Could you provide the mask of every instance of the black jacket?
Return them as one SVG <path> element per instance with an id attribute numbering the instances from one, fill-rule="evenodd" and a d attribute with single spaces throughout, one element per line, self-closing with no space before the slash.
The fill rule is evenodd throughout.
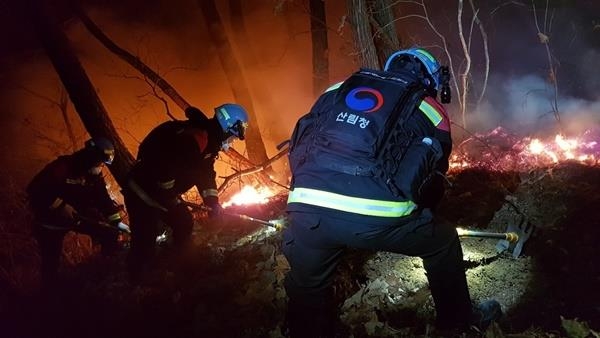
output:
<path id="1" fill-rule="evenodd" d="M 71 155 L 61 156 L 44 167 L 32 180 L 27 187 L 27 192 L 30 205 L 37 219 L 50 225 L 71 226 L 65 223 L 73 221 L 63 219 L 60 213 L 61 207 L 66 203 L 72 206 L 79 214 L 86 215 L 91 209 L 99 211 L 108 219 L 115 221 L 120 221 L 118 206 L 111 198 L 106 188 L 106 183 L 103 175 L 93 175 L 88 173 L 87 155 L 84 150 Z"/>
<path id="2" fill-rule="evenodd" d="M 204 121 L 170 121 L 163 123 L 152 130 L 140 144 L 136 162 L 130 174 L 130 178 L 138 184 L 148 196 L 167 208 L 182 194 L 195 186 L 201 192 L 206 189 L 216 189 L 214 163 L 224 139 L 224 134 L 216 118 Z"/>
<path id="3" fill-rule="evenodd" d="M 322 165 L 323 159 L 316 155 L 312 156 L 308 155 L 302 164 L 295 168 L 292 164 L 293 188 L 299 187 L 320 190 L 354 197 L 390 201 L 395 201 L 399 198 L 393 194 L 383 180 L 377 177 L 358 176 L 337 172 Z M 449 118 L 444 108 L 433 97 L 425 96 L 421 102 L 435 109 L 442 119 L 435 125 L 417 103 L 415 110 L 404 124 L 404 128 L 417 139 L 428 137 L 436 139 L 440 143 L 443 154 L 437 165 L 436 170 L 443 174 L 448 170 L 448 161 L 452 147 Z M 309 142 L 320 133 L 315 127 L 315 123 L 320 115 L 330 111 L 335 103 L 338 89 L 334 89 L 326 92 L 318 99 L 309 112 L 298 121 L 292 140 L 292 148 L 295 142 Z M 300 203 L 292 203 L 287 206 L 288 211 L 314 211 L 316 207 L 322 212 L 332 213 L 339 217 L 355 219 L 362 216 Z M 419 207 L 434 207 L 441 198 L 443 191 L 443 180 L 440 176 Z M 370 223 L 378 223 L 377 217 L 364 216 L 362 221 Z M 389 223 L 389 219 L 382 218 L 380 222 Z M 402 173 L 398 173 L 397 180 L 402 180 Z M 290 158 L 294 150 L 290 148 Z"/>

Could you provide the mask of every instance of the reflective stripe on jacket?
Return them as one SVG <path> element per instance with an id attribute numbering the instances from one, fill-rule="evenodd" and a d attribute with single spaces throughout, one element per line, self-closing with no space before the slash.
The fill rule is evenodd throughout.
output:
<path id="1" fill-rule="evenodd" d="M 314 189 L 304 188 L 294 188 L 289 194 L 287 203 L 303 203 L 362 215 L 384 217 L 401 217 L 409 215 L 416 209 L 417 205 L 411 201 L 387 201 L 361 198 L 348 196 Z"/>

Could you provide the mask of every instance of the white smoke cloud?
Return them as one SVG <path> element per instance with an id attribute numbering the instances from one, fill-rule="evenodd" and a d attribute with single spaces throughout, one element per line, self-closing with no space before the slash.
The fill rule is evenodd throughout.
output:
<path id="1" fill-rule="evenodd" d="M 485 130 L 501 126 L 517 134 L 526 135 L 552 133 L 560 131 L 577 134 L 599 125 L 600 121 L 600 100 L 591 101 L 560 94 L 560 85 L 556 97 L 553 85 L 538 75 L 529 74 L 517 77 L 496 76 L 491 79 L 485 102 L 469 117 L 469 129 Z"/>

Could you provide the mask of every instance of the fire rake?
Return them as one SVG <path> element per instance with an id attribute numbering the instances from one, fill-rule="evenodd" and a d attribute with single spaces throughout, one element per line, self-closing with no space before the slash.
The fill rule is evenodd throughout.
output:
<path id="1" fill-rule="evenodd" d="M 528 222 L 522 223 L 517 225 L 513 224 L 509 224 L 506 232 L 489 232 L 456 228 L 457 232 L 460 237 L 474 237 L 483 238 L 500 239 L 496 245 L 496 250 L 500 253 L 505 251 L 511 253 L 514 258 L 518 258 L 522 251 L 524 245 L 531 235 L 535 226 Z"/>

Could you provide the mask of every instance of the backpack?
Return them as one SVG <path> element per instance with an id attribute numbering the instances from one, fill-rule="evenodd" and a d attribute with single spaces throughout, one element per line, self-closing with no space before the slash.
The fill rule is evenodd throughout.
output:
<path id="1" fill-rule="evenodd" d="M 426 92 L 421 80 L 411 72 L 393 73 L 366 69 L 361 69 L 342 83 L 334 94 L 325 94 L 321 96 L 309 114 L 300 118 L 295 127 L 290 142 L 289 160 L 292 172 L 297 172 L 311 155 L 315 159 L 312 163 L 325 168 L 350 175 L 372 177 L 382 180 L 394 195 L 410 199 L 429 174 L 435 163 L 441 156 L 441 146 L 437 140 L 427 138 L 427 140 L 417 139 L 404 126 L 424 97 Z M 396 174 L 400 171 L 409 172 L 413 178 L 398 180 Z"/>

